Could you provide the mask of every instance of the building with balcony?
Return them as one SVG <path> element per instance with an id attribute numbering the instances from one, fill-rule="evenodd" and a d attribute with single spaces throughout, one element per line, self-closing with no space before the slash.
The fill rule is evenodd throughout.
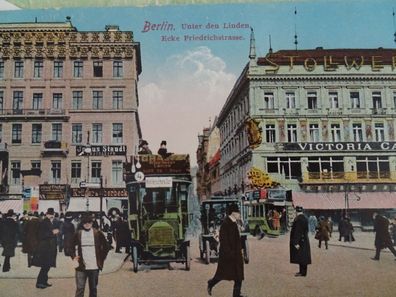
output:
<path id="1" fill-rule="evenodd" d="M 240 184 L 246 184 L 246 189 L 258 188 L 247 177 L 253 167 L 259 169 L 262 176 L 268 175 L 272 180 L 293 191 L 293 203 L 323 214 L 330 210 L 337 212 L 351 212 L 364 222 L 370 220 L 371 211 L 396 209 L 396 139 L 395 135 L 396 119 L 396 49 L 327 49 L 270 51 L 265 57 L 257 57 L 254 34 L 252 30 L 250 47 L 249 60 L 230 93 L 218 117 L 218 126 L 220 130 L 221 150 L 220 175 L 223 190 L 237 188 L 241 195 L 244 188 Z M 360 210 L 368 210 L 362 214 Z"/>
<path id="2" fill-rule="evenodd" d="M 2 188 L 7 195 L 22 194 L 22 186 L 39 186 L 26 184 L 27 180 L 22 173 L 29 173 L 31 169 L 41 169 L 38 183 L 47 189 L 56 188 L 48 185 L 64 185 L 63 190 L 72 196 L 82 196 L 79 186 L 80 182 L 99 183 L 101 175 L 104 187 L 110 193 L 112 189 L 125 189 L 122 173 L 122 165 L 127 154 L 135 154 L 141 134 L 141 130 L 138 111 L 139 104 L 137 86 L 138 78 L 141 72 L 140 44 L 134 41 L 133 32 L 120 30 L 118 26 L 108 25 L 103 31 L 81 32 L 74 27 L 69 16 L 65 22 L 0 23 L 0 145 L 7 150 L 0 149 L 2 163 L 6 162 L 0 168 L 6 168 L 3 173 Z M 56 196 L 44 190 L 40 195 L 44 198 L 56 199 Z M 121 191 L 124 197 L 126 191 Z"/>

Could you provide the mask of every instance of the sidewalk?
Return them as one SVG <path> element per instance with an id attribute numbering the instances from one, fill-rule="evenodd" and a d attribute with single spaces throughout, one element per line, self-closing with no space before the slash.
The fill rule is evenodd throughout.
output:
<path id="1" fill-rule="evenodd" d="M 0 278 L 37 278 L 40 268 L 33 266 L 29 268 L 27 266 L 27 255 L 21 252 L 21 248 L 22 247 L 18 246 L 15 251 L 15 257 L 11 257 L 11 270 L 8 272 L 2 272 L 2 266 L 4 261 L 4 257 L 0 256 L 0 272 Z M 63 252 L 61 253 L 58 252 L 56 262 L 57 268 L 51 268 L 49 272 L 49 278 L 70 278 L 75 276 L 75 270 L 72 265 L 72 261 L 70 257 L 66 257 Z M 105 261 L 103 271 L 100 273 L 105 274 L 117 271 L 121 267 L 124 262 L 124 260 L 127 255 L 124 253 L 115 253 L 113 248 L 109 253 Z M 3 249 L 0 246 L 0 255 L 1 255 Z M 120 250 L 124 251 L 124 247 Z"/>
<path id="2" fill-rule="evenodd" d="M 360 231 L 355 231 L 353 234 L 356 241 L 349 242 L 339 241 L 339 232 L 333 232 L 332 236 L 329 242 L 329 246 L 343 247 L 375 251 L 374 240 L 375 242 L 375 232 L 370 231 L 366 232 Z M 310 234 L 310 242 L 312 247 L 318 244 L 318 240 L 314 239 L 314 234 Z M 391 252 L 387 249 L 384 249 L 380 252 Z M 324 242 L 322 242 L 322 246 L 324 246 Z"/>

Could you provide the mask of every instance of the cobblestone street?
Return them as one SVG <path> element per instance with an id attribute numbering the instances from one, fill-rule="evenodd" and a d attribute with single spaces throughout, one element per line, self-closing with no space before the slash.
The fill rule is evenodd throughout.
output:
<path id="1" fill-rule="evenodd" d="M 396 270 L 396 263 L 392 254 L 388 251 L 382 251 L 380 262 L 369 259 L 374 255 L 373 243 L 374 233 L 355 233 L 356 241 L 352 243 L 339 242 L 334 236 L 331 240 L 328 250 L 317 248 L 317 241 L 311 238 L 312 260 L 313 264 L 308 267 L 308 276 L 296 278 L 294 274 L 298 269 L 297 265 L 289 264 L 289 234 L 276 238 L 265 238 L 261 240 L 251 237 L 249 241 L 251 256 L 250 264 L 245 265 L 245 280 L 243 284 L 242 292 L 250 297 L 304 296 L 360 296 L 380 297 L 393 296 L 396 289 L 396 283 L 394 277 Z M 185 271 L 183 264 L 172 264 L 172 271 L 164 267 L 151 268 L 142 266 L 137 274 L 132 271 L 132 264 L 128 260 L 117 272 L 111 272 L 123 262 L 120 254 L 111 255 L 106 265 L 113 269 L 100 275 L 98 296 L 130 296 L 141 297 L 145 296 L 162 297 L 168 296 L 181 297 L 194 297 L 207 296 L 206 289 L 206 281 L 214 274 L 216 267 L 215 262 L 207 265 L 199 260 L 199 253 L 196 239 L 192 247 L 192 262 L 191 271 Z M 52 269 L 49 274 L 53 286 L 44 290 L 35 288 L 35 282 L 36 270 L 32 271 L 29 279 L 20 279 L 5 278 L 5 273 L 0 273 L 0 286 L 7 297 L 14 297 L 25 296 L 27 291 L 32 296 L 57 296 L 60 291 L 62 296 L 74 296 L 75 283 L 69 267 L 65 267 L 66 263 L 63 255 L 59 255 L 58 268 Z M 232 282 L 221 282 L 213 290 L 213 297 L 231 296 L 232 288 Z M 28 269 L 24 267 L 15 267 L 15 265 L 24 265 L 24 256 L 19 254 L 16 258 L 12 258 L 13 271 Z"/>

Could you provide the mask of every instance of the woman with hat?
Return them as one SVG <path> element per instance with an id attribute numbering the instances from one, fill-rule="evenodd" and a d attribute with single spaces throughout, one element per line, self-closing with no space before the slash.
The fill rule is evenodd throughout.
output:
<path id="1" fill-rule="evenodd" d="M 11 269 L 10 262 L 10 258 L 15 256 L 15 249 L 17 245 L 17 239 L 19 235 L 19 226 L 17 222 L 17 217 L 12 208 L 6 214 L 4 219 L 1 225 L 2 230 L 1 230 L 0 234 L 2 234 L 1 241 L 3 247 L 3 251 L 2 255 L 4 256 L 3 272 L 7 272 Z"/>

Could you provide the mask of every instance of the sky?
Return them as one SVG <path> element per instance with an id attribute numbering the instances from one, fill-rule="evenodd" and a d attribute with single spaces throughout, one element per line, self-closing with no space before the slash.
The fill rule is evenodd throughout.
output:
<path id="1" fill-rule="evenodd" d="M 234 84 L 248 61 L 249 48 L 250 26 L 255 31 L 257 55 L 262 56 L 268 52 L 270 34 L 273 51 L 294 48 L 294 35 L 297 30 L 299 49 L 311 49 L 320 46 L 326 48 L 395 48 L 394 38 L 395 26 L 392 12 L 396 3 L 392 1 L 357 0 L 341 1 L 283 1 L 279 3 L 213 5 L 187 5 L 152 7 L 63 8 L 59 9 L 0 11 L 0 22 L 21 22 L 34 21 L 35 17 L 40 21 L 64 21 L 67 16 L 71 16 L 72 23 L 79 31 L 104 30 L 105 24 L 119 24 L 121 31 L 134 31 L 134 40 L 141 43 L 142 73 L 139 79 L 139 111 L 143 136 L 149 143 L 152 150 L 156 152 L 162 139 L 168 142 L 168 151 L 178 153 L 189 153 L 194 166 L 196 160 L 196 151 L 198 144 L 198 135 L 204 127 L 209 127 L 225 102 Z M 226 41 L 215 41 L 185 40 L 185 35 L 228 35 L 237 36 L 240 40 Z M 148 31 L 148 25 L 160 29 Z M 241 28 L 228 28 L 239 23 Z M 163 41 L 163 35 L 167 39 L 173 41 Z M 0 10 L 4 2 L 0 0 Z"/>

